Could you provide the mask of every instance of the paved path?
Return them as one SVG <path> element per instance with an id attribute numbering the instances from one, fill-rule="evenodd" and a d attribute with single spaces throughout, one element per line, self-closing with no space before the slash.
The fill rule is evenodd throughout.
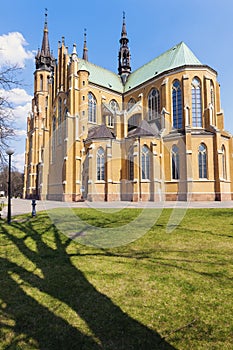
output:
<path id="1" fill-rule="evenodd" d="M 118 201 L 112 202 L 68 202 L 48 201 L 44 201 L 36 200 L 36 211 L 49 210 L 55 208 L 94 208 L 98 209 L 113 208 L 117 209 L 126 208 L 181 208 L 185 209 L 190 208 L 233 208 L 233 201 L 225 201 L 221 202 L 217 201 L 199 202 L 122 202 Z M 12 216 L 27 213 L 31 213 L 32 209 L 31 200 L 19 199 L 12 199 Z M 6 218 L 7 214 L 7 206 L 5 206 L 1 216 Z M 7 199 L 2 199 L 1 202 L 4 200 L 4 203 L 7 204 Z"/>

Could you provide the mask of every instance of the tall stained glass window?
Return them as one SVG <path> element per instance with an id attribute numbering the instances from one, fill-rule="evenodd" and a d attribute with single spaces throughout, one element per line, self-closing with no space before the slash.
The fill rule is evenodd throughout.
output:
<path id="1" fill-rule="evenodd" d="M 177 146 L 175 145 L 173 145 L 172 148 L 172 179 L 174 179 L 176 180 L 180 178 L 179 160 L 179 150 Z"/>
<path id="2" fill-rule="evenodd" d="M 88 121 L 91 122 L 96 123 L 96 116 L 97 102 L 95 97 L 90 91 L 88 94 Z"/>
<path id="3" fill-rule="evenodd" d="M 201 84 L 199 79 L 198 78 L 194 78 L 192 82 L 192 126 L 197 127 L 202 127 L 202 107 L 201 88 Z"/>
<path id="4" fill-rule="evenodd" d="M 182 128 L 182 105 L 182 95 L 180 83 L 178 80 L 175 80 L 172 87 L 172 97 L 173 115 L 173 128 L 178 129 Z"/>
<path id="5" fill-rule="evenodd" d="M 158 116 L 160 112 L 160 95 L 158 90 L 156 89 L 152 89 L 149 94 L 148 97 L 148 119 L 151 120 L 156 119 Z"/>
<path id="6" fill-rule="evenodd" d="M 104 151 L 102 147 L 100 147 L 97 151 L 97 180 L 105 180 L 105 156 Z"/>
<path id="7" fill-rule="evenodd" d="M 150 160 L 149 156 L 150 156 L 148 147 L 144 145 L 142 148 L 141 155 L 141 163 L 142 179 L 149 179 L 150 177 Z"/>
<path id="8" fill-rule="evenodd" d="M 205 144 L 201 143 L 199 147 L 198 153 L 198 157 L 199 173 L 199 178 L 207 178 L 207 148 Z"/>

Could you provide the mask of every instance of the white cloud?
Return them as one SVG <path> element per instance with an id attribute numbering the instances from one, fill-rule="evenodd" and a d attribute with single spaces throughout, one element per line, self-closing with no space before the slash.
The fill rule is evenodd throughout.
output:
<path id="1" fill-rule="evenodd" d="M 21 137 L 22 136 L 26 137 L 27 131 L 26 133 L 26 129 L 19 129 L 15 130 L 15 133 L 16 135 Z"/>
<path id="2" fill-rule="evenodd" d="M 26 123 L 28 114 L 31 110 L 31 101 L 33 97 L 33 96 L 29 95 L 24 89 L 16 88 L 8 91 L 0 89 L 0 96 L 4 97 L 7 101 L 13 105 L 13 107 L 10 114 L 12 115 L 12 122 L 14 122 L 15 123 L 17 128 L 22 127 L 26 129 Z"/>
<path id="3" fill-rule="evenodd" d="M 0 95 L 4 96 L 8 101 L 16 105 L 23 104 L 31 101 L 33 97 L 27 93 L 24 89 L 16 88 L 15 88 L 8 91 L 1 89 L 0 91 Z"/>
<path id="4" fill-rule="evenodd" d="M 32 51 L 28 51 L 24 48 L 27 44 L 26 40 L 25 39 L 21 33 L 17 32 L 12 32 L 7 34 L 3 34 L 0 38 L 0 66 L 3 66 L 5 64 L 16 65 L 19 67 L 23 68 L 25 65 L 25 60 L 34 58 L 34 55 Z"/>
<path id="5" fill-rule="evenodd" d="M 12 163 L 15 168 L 19 171 L 23 173 L 24 171 L 25 155 L 24 153 L 15 153 L 12 158 Z"/>
<path id="6" fill-rule="evenodd" d="M 25 129 L 26 129 L 26 125 L 28 114 L 31 110 L 31 104 L 30 102 L 26 103 L 27 104 L 17 106 L 13 109 L 13 113 L 14 121 L 18 126 L 23 125 L 21 124 L 25 125 Z"/>

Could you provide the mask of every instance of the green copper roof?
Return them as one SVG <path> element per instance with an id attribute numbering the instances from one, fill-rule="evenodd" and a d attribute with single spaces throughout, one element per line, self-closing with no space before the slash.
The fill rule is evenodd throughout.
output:
<path id="1" fill-rule="evenodd" d="M 182 42 L 172 48 L 130 74 L 126 83 L 125 86 L 122 83 L 120 76 L 106 69 L 79 58 L 79 70 L 87 70 L 89 73 L 89 81 L 95 84 L 102 86 L 120 93 L 126 92 L 149 80 L 166 71 L 186 65 L 198 65 L 202 66 L 202 64 L 184 42 Z"/>
<path id="2" fill-rule="evenodd" d="M 125 92 L 156 76 L 157 75 L 166 71 L 172 69 L 186 65 L 202 65 L 202 64 L 184 42 L 182 42 L 173 47 L 169 50 L 138 69 L 131 74 L 128 79 L 125 86 Z"/>
<path id="3" fill-rule="evenodd" d="M 124 88 L 121 80 L 120 76 L 106 69 L 84 60 L 79 58 L 79 70 L 87 70 L 89 73 L 89 81 L 95 84 L 102 86 L 120 93 L 123 93 Z"/>

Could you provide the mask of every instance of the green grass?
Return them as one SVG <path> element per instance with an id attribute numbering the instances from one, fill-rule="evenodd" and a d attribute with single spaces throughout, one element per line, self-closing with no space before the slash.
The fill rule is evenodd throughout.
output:
<path id="1" fill-rule="evenodd" d="M 166 230 L 172 210 L 149 210 L 145 211 L 132 209 L 98 211 L 93 209 L 78 209 L 72 213 L 78 217 L 74 231 L 77 235 L 77 240 L 71 240 L 61 232 L 71 235 L 74 222 L 68 229 L 69 213 L 63 210 L 50 212 L 50 217 L 44 212 L 32 218 L 28 215 L 15 218 L 10 226 L 0 220 L 0 349 L 45 349 L 70 349 L 149 350 L 158 349 L 203 350 L 214 349 L 229 350 L 233 348 L 233 254 L 233 209 L 214 209 L 188 210 L 180 225 L 169 234 Z M 158 219 L 148 232 L 143 235 L 146 225 L 146 215 L 149 223 L 153 216 Z M 113 236 L 114 247 L 107 247 L 110 238 L 104 234 L 109 230 L 112 234 L 119 235 L 116 240 Z M 129 244 L 122 238 L 123 234 L 132 236 Z M 117 241 L 125 245 L 117 247 Z M 90 246 L 83 244 L 91 242 Z"/>

